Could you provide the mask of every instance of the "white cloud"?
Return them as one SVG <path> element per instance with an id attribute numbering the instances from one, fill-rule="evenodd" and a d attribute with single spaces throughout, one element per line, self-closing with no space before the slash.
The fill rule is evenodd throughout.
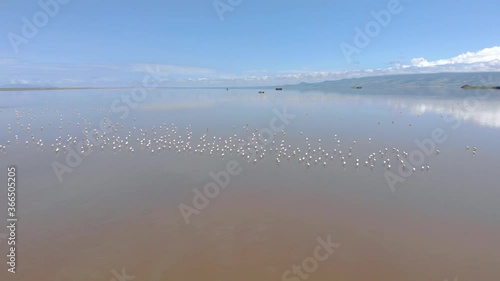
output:
<path id="1" fill-rule="evenodd" d="M 15 85 L 26 85 L 30 83 L 30 81 L 23 79 L 12 79 L 8 82 L 10 82 L 10 84 Z"/>
<path id="2" fill-rule="evenodd" d="M 129 65 L 81 64 L 50 64 L 30 63 L 8 58 L 0 58 L 0 85 L 36 83 L 40 79 L 53 82 L 49 84 L 75 86 L 126 86 L 141 83 L 143 75 L 151 71 L 156 72 L 156 78 L 165 86 L 244 86 L 296 84 L 302 82 L 310 83 L 351 78 L 388 75 L 449 72 L 500 72 L 500 45 L 473 52 L 467 52 L 454 57 L 435 60 L 429 60 L 425 58 L 414 58 L 407 62 L 395 61 L 391 67 L 375 69 L 343 70 L 308 69 L 273 71 L 262 69 L 244 71 L 239 74 L 218 72 L 214 69 L 205 67 L 168 64 L 152 64 L 140 63 Z"/>
<path id="3" fill-rule="evenodd" d="M 467 52 L 448 59 L 442 59 L 434 61 L 429 61 L 424 58 L 416 58 L 412 59 L 410 64 L 405 64 L 401 62 L 394 63 L 395 67 L 376 69 L 368 69 L 340 71 L 298 71 L 294 70 L 270 77 L 265 75 L 266 79 L 258 79 L 255 77 L 240 77 L 239 81 L 244 82 L 252 80 L 255 81 L 265 81 L 279 84 L 288 83 L 313 82 L 320 82 L 330 80 L 334 80 L 372 76 L 403 74 L 436 73 L 443 72 L 496 72 L 500 71 L 500 46 L 496 46 L 475 52 Z"/>
<path id="4" fill-rule="evenodd" d="M 211 74 L 215 73 L 215 70 L 209 68 L 199 67 L 188 66 L 172 65 L 147 64 L 146 64 L 143 63 L 139 64 L 134 64 L 130 67 L 131 71 L 147 73 L 149 69 L 153 69 L 160 72 L 164 75 L 204 75 Z"/>
<path id="5" fill-rule="evenodd" d="M 500 45 L 475 52 L 467 52 L 448 59 L 442 59 L 434 61 L 430 61 L 424 58 L 413 58 L 409 64 L 401 62 L 394 63 L 394 67 L 375 69 L 345 70 L 298 70 L 280 71 L 274 75 L 267 73 L 261 75 L 219 76 L 209 81 L 210 85 L 222 85 L 226 84 L 241 85 L 263 85 L 294 84 L 302 82 L 307 82 L 311 83 L 332 80 L 337 80 L 349 78 L 356 78 L 374 76 L 405 74 L 432 73 L 447 72 L 495 72 L 500 71 Z"/>
<path id="6" fill-rule="evenodd" d="M 454 57 L 449 59 L 442 59 L 434 61 L 429 61 L 424 58 L 415 58 L 411 60 L 412 66 L 419 67 L 433 67 L 437 66 L 458 65 L 474 64 L 483 63 L 488 64 L 492 63 L 498 65 L 500 62 L 500 46 L 496 46 L 491 48 L 486 48 L 477 52 L 467 52 Z"/>

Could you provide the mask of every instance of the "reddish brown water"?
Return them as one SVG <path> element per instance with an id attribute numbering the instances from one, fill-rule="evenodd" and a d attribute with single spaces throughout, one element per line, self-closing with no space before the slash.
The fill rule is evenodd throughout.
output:
<path id="1" fill-rule="evenodd" d="M 51 167 L 54 160 L 64 161 L 47 148 L 43 151 L 12 144 L 1 157 L 1 171 L 5 171 L 8 164 L 16 164 L 19 170 L 18 211 L 19 216 L 17 274 L 8 274 L 3 263 L 0 280 L 85 280 L 110 281 L 122 269 L 136 280 L 263 280 L 282 280 L 283 273 L 313 255 L 319 239 L 330 238 L 341 246 L 304 279 L 349 281 L 368 280 L 451 280 L 496 281 L 500 275 L 500 194 L 497 141 L 500 133 L 492 121 L 489 127 L 482 127 L 480 122 L 464 122 L 457 131 L 441 121 L 439 114 L 416 115 L 407 110 L 400 113 L 401 104 L 411 108 L 411 101 L 394 97 L 390 102 L 398 105 L 398 109 L 386 106 L 386 101 L 373 98 L 368 105 L 348 97 L 324 96 L 326 103 L 306 102 L 298 95 L 290 94 L 262 106 L 222 104 L 212 112 L 190 107 L 175 111 L 137 110 L 133 116 L 143 129 L 165 122 L 175 122 L 183 130 L 183 124 L 191 123 L 197 139 L 208 128 L 212 135 L 230 136 L 234 125 L 240 127 L 250 123 L 255 128 L 265 127 L 273 115 L 272 108 L 286 104 L 297 117 L 286 129 L 290 142 L 303 145 L 303 138 L 331 140 L 334 133 L 341 135 L 345 152 L 353 139 L 358 141 L 348 165 L 344 168 L 337 162 L 308 169 L 294 161 L 276 164 L 274 156 L 256 165 L 235 156 L 225 158 L 172 153 L 154 155 L 140 150 L 133 156 L 127 153 L 96 150 L 59 183 Z M 354 168 L 352 160 L 388 146 L 397 146 L 412 151 L 415 139 L 426 138 L 436 126 L 445 129 L 450 139 L 440 147 L 441 155 L 429 157 L 430 171 L 416 173 L 391 192 L 384 177 L 384 168 Z M 193 188 L 201 189 L 212 180 L 208 172 L 223 170 L 230 159 L 237 161 L 242 170 L 240 174 L 231 177 L 230 184 L 187 224 L 178 209 L 180 203 L 192 204 Z M 1 143 L 14 137 L 4 129 L 5 123 L 13 123 L 10 108 L 1 112 Z M 463 149 L 465 145 L 478 146 L 478 153 L 474 157 Z M 6 199 L 1 195 L 0 216 L 6 218 Z M 0 237 L 1 256 L 6 256 L 6 241 Z M 40 138 L 55 139 L 55 135 L 47 131 Z M 493 100 L 486 111 L 498 108 Z M 1 172 L 0 181 L 5 182 L 6 172 Z M 373 137 L 374 141 L 368 144 L 367 137 Z"/>

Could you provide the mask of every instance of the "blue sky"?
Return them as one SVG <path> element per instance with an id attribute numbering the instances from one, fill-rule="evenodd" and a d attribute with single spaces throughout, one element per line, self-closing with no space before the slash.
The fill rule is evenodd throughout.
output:
<path id="1" fill-rule="evenodd" d="M 214 0 L 150 1 L 110 0 L 52 0 L 30 1 L 2 0 L 0 6 L 2 43 L 0 47 L 0 85 L 110 86 L 133 85 L 139 83 L 148 66 L 160 70 L 164 86 L 233 85 L 260 85 L 307 82 L 371 75 L 447 71 L 500 71 L 500 36 L 497 29 L 500 25 L 500 2 L 496 0 L 473 1 L 389 0 L 362 0 L 354 1 L 300 0 Z M 356 27 L 366 33 L 367 25 L 373 28 L 367 44 L 355 45 Z M 23 33 L 23 17 L 37 28 L 36 32 Z M 350 46 L 357 49 L 353 56 L 346 56 L 340 46 Z M 390 14 L 390 20 L 378 21 L 372 13 Z M 51 16 L 40 3 L 50 3 Z"/>

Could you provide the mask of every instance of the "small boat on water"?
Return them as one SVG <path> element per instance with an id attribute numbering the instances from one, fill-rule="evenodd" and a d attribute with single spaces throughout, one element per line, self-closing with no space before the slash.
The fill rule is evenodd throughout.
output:
<path id="1" fill-rule="evenodd" d="M 257 92 L 260 94 L 264 94 L 266 92 L 262 91 Z"/>

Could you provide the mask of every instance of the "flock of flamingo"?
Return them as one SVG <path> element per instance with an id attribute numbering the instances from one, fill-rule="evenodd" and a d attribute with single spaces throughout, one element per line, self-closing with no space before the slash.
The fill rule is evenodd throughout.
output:
<path id="1" fill-rule="evenodd" d="M 156 125 L 148 129 L 132 126 L 126 130 L 123 124 L 111 122 L 108 116 L 103 118 L 99 126 L 93 126 L 92 122 L 77 111 L 73 112 L 78 122 L 65 121 L 64 116 L 57 111 L 53 110 L 59 116 L 59 123 L 55 125 L 51 122 L 35 127 L 36 115 L 32 109 L 25 112 L 21 110 L 16 110 L 16 124 L 7 124 L 7 139 L 4 144 L 0 144 L 0 152 L 7 153 L 10 146 L 17 145 L 52 151 L 57 155 L 67 153 L 71 148 L 84 157 L 93 151 L 106 151 L 135 153 L 139 150 L 155 155 L 166 152 L 189 153 L 202 156 L 219 157 L 223 158 L 237 156 L 247 161 L 257 164 L 269 158 L 274 159 L 277 165 L 285 161 L 296 161 L 307 168 L 318 166 L 326 167 L 335 163 L 343 167 L 365 167 L 372 170 L 378 166 L 388 170 L 398 167 L 415 172 L 419 170 L 430 171 L 430 165 L 426 164 L 414 168 L 408 160 L 409 152 L 396 147 L 383 147 L 362 157 L 352 155 L 362 141 L 343 142 L 336 133 L 328 140 L 319 138 L 314 141 L 300 133 L 301 144 L 287 141 L 287 131 L 275 132 L 265 139 L 258 129 L 253 130 L 247 125 L 238 130 L 233 126 L 234 134 L 228 137 L 214 136 L 209 136 L 208 129 L 200 137 L 195 139 L 191 125 L 186 126 L 185 133 L 181 133 L 175 123 Z M 58 135 L 51 142 L 35 135 L 49 130 Z M 477 148 L 466 146 L 465 151 L 471 151 L 474 156 L 477 152 Z M 67 130 L 74 133 L 63 136 L 63 130 Z M 373 138 L 369 137 L 364 143 L 371 143 Z M 51 109 L 46 109 L 42 114 L 49 113 Z M 435 150 L 434 155 L 439 155 L 441 151 Z"/>

